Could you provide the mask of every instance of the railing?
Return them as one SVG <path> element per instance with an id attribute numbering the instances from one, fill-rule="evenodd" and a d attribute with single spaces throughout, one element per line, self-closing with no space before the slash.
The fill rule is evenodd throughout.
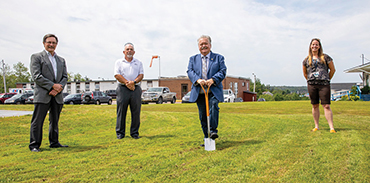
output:
<path id="1" fill-rule="evenodd" d="M 336 92 L 332 94 L 331 95 L 331 100 L 334 101 L 338 99 L 342 98 L 342 97 L 347 95 L 349 100 L 350 100 L 350 95 L 352 94 L 351 90 L 347 90 L 345 91 Z M 357 94 L 355 94 L 361 98 L 361 90 L 357 84 L 356 86 Z"/>

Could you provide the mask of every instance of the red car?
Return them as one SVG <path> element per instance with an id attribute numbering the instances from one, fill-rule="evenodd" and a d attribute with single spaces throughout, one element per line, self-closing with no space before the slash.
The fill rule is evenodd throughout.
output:
<path id="1" fill-rule="evenodd" d="M 4 102 L 7 98 L 8 99 L 17 94 L 18 93 L 1 93 L 0 96 L 0 104 L 4 104 Z"/>

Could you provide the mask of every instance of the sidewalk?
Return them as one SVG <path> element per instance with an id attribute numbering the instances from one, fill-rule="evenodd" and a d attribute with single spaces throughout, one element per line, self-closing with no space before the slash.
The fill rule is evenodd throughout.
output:
<path id="1" fill-rule="evenodd" d="M 33 114 L 33 111 L 22 111 L 6 110 L 0 110 L 0 117 L 7 117 L 16 116 L 31 115 Z"/>

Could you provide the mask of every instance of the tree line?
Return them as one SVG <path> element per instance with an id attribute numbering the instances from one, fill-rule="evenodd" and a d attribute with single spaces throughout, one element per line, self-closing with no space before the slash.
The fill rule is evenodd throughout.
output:
<path id="1" fill-rule="evenodd" d="M 255 82 L 256 84 L 255 89 L 256 94 L 257 92 L 257 97 L 258 99 L 262 98 L 266 100 L 267 101 L 278 101 L 297 100 L 309 100 L 309 97 L 304 96 L 307 92 L 308 94 L 307 87 L 305 86 L 272 86 L 261 83 L 260 79 L 257 78 Z M 254 83 L 254 82 L 250 81 L 250 90 L 253 91 Z"/>
<path id="2" fill-rule="evenodd" d="M 7 93 L 9 88 L 16 88 L 16 83 L 32 82 L 33 81 L 28 67 L 24 66 L 26 65 L 21 62 L 17 62 L 19 63 L 14 64 L 12 69 L 8 64 L 3 65 L 5 66 L 1 68 L 0 79 L 2 84 L 0 86 L 0 93 Z M 68 75 L 68 81 L 88 81 L 90 80 L 87 76 L 83 77 L 80 73 L 73 74 L 73 72 L 69 72 Z M 4 91 L 4 77 L 5 75 L 5 79 L 7 91 Z"/>

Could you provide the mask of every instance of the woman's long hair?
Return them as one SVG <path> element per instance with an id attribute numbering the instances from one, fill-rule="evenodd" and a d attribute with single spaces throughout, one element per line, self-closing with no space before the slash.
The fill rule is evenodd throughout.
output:
<path id="1" fill-rule="evenodd" d="M 312 66 L 312 56 L 313 58 L 312 52 L 311 45 L 313 41 L 318 41 L 319 43 L 320 49 L 319 47 L 318 53 L 319 59 L 321 63 L 326 63 L 325 60 L 323 50 L 320 39 L 316 38 L 313 38 L 310 43 L 309 46 L 309 53 L 307 57 L 308 61 L 309 61 L 309 65 Z"/>

